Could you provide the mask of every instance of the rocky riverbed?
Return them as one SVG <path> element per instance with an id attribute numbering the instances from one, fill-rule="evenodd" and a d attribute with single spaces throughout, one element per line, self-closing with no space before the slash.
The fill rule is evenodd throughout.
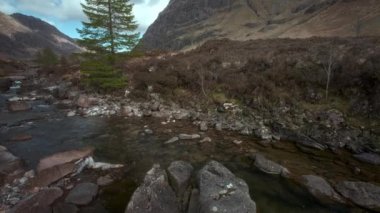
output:
<path id="1" fill-rule="evenodd" d="M 56 85 L 21 78 L 13 80 L 13 89 L 0 94 L 0 123 L 1 177 L 2 185 L 0 197 L 2 210 L 12 210 L 16 212 L 79 212 L 140 212 L 145 200 L 164 189 L 166 195 L 160 200 L 150 199 L 151 204 L 146 212 L 166 212 L 165 207 L 174 212 L 256 212 L 356 212 L 379 211 L 380 196 L 379 191 L 380 175 L 378 154 L 364 144 L 357 149 L 344 149 L 312 140 L 308 137 L 271 125 L 258 117 L 255 122 L 245 119 L 239 106 L 227 103 L 220 108 L 207 113 L 194 109 L 183 109 L 174 104 L 165 103 L 158 94 L 151 93 L 147 100 L 140 102 L 129 100 L 127 91 L 124 97 L 116 97 L 87 94 L 65 82 Z M 328 126 L 342 120 L 337 111 L 327 113 Z"/>

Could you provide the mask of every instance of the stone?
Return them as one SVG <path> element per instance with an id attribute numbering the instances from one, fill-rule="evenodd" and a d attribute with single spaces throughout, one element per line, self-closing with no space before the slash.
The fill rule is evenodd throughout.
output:
<path id="1" fill-rule="evenodd" d="M 208 127 L 207 122 L 203 121 L 200 123 L 200 131 L 207 131 L 208 129 Z"/>
<path id="2" fill-rule="evenodd" d="M 56 187 L 50 187 L 52 188 L 43 189 L 36 193 L 19 202 L 16 206 L 11 209 L 11 213 L 20 213 L 33 212 L 37 213 L 41 212 L 51 212 L 51 210 L 49 206 L 54 203 L 54 201 L 61 197 L 63 195 L 63 191 L 60 188 Z"/>
<path id="3" fill-rule="evenodd" d="M 248 127 L 244 127 L 240 132 L 240 134 L 245 135 L 251 135 L 252 134 L 252 130 Z"/>
<path id="4" fill-rule="evenodd" d="M 77 185 L 70 191 L 65 200 L 66 203 L 71 203 L 77 205 L 88 205 L 94 198 L 97 195 L 98 191 L 98 187 L 96 184 L 92 183 L 86 183 L 81 183 Z"/>
<path id="5" fill-rule="evenodd" d="M 114 181 L 110 175 L 105 175 L 107 176 L 102 176 L 97 179 L 97 185 L 101 186 L 105 186 L 109 185 Z"/>
<path id="6" fill-rule="evenodd" d="M 88 148 L 85 148 L 74 150 L 57 153 L 50 156 L 44 158 L 39 161 L 39 163 L 37 167 L 37 172 L 41 172 L 43 170 L 59 165 L 79 160 L 89 156 L 92 154 L 94 149 L 92 148 L 86 147 Z"/>
<path id="7" fill-rule="evenodd" d="M 213 140 L 209 137 L 207 137 L 203 138 L 203 139 L 198 142 L 200 143 L 210 142 Z"/>
<path id="8" fill-rule="evenodd" d="M 239 145 L 243 143 L 243 141 L 239 140 L 233 140 L 233 143 L 237 145 Z"/>
<path id="9" fill-rule="evenodd" d="M 201 136 L 198 134 L 181 134 L 177 137 L 181 140 L 190 140 L 199 139 Z"/>
<path id="10" fill-rule="evenodd" d="M 375 153 L 360 153 L 362 154 L 357 154 L 353 156 L 360 161 L 367 163 L 376 165 L 380 165 L 380 155 Z"/>
<path id="11" fill-rule="evenodd" d="M 205 213 L 217 212 L 245 212 L 256 213 L 256 205 L 249 195 L 249 188 L 245 181 L 237 177 L 221 164 L 215 161 L 211 161 L 199 171 L 197 180 L 199 188 L 199 212 Z"/>
<path id="12" fill-rule="evenodd" d="M 154 133 L 153 130 L 146 128 L 148 129 L 144 129 L 144 133 L 150 135 Z"/>
<path id="13" fill-rule="evenodd" d="M 53 206 L 53 213 L 77 213 L 79 210 L 75 205 L 66 203 L 58 203 Z"/>
<path id="14" fill-rule="evenodd" d="M 72 117 L 76 115 L 76 112 L 75 111 L 71 111 L 67 113 L 67 117 Z"/>
<path id="15" fill-rule="evenodd" d="M 165 144 L 169 144 L 179 141 L 179 137 L 174 137 L 165 142 Z"/>
<path id="16" fill-rule="evenodd" d="M 365 208 L 380 212 L 380 186 L 371 183 L 363 182 L 342 181 L 337 184 L 335 188 L 342 196 L 356 204 Z"/>
<path id="17" fill-rule="evenodd" d="M 172 162 L 168 168 L 168 175 L 171 185 L 175 191 L 178 197 L 182 197 L 182 196 L 188 187 L 190 183 L 191 176 L 193 171 L 193 168 L 191 164 L 187 162 L 181 161 L 174 161 L 176 162 Z"/>
<path id="18" fill-rule="evenodd" d="M 188 119 L 190 117 L 190 113 L 186 111 L 179 111 L 174 113 L 173 112 L 173 117 L 177 120 L 181 120 Z"/>
<path id="19" fill-rule="evenodd" d="M 131 198 L 124 213 L 179 213 L 179 207 L 175 193 L 169 184 L 166 172 L 157 164 L 152 167 L 152 169 L 148 171 L 144 179 L 144 182 L 136 189 Z"/>
<path id="20" fill-rule="evenodd" d="M 73 150 L 54 154 L 50 156 L 44 158 L 40 160 L 36 170 L 37 172 L 36 178 L 33 181 L 35 186 L 47 186 L 56 181 L 74 172 L 76 167 L 75 162 L 81 159 L 85 158 L 93 153 L 93 148 L 82 148 L 84 149 Z"/>
<path id="21" fill-rule="evenodd" d="M 257 153 L 255 153 L 253 159 L 254 157 L 255 161 L 254 165 L 261 171 L 268 174 L 281 175 L 285 177 L 286 177 L 289 175 L 289 171 L 284 167 L 279 164 L 267 159 L 264 155 Z"/>
<path id="22" fill-rule="evenodd" d="M 11 112 L 15 112 L 26 111 L 31 109 L 31 106 L 25 101 L 12 101 L 8 103 L 8 110 Z"/>
<path id="23" fill-rule="evenodd" d="M 345 203 L 341 196 L 337 193 L 327 181 L 323 178 L 318 176 L 312 175 L 303 175 L 301 178 L 302 183 L 305 185 L 308 190 L 312 195 L 323 203 L 327 203 L 326 204 L 338 202 L 339 203 Z"/>
<path id="24" fill-rule="evenodd" d="M 215 125 L 215 129 L 218 131 L 222 131 L 223 127 L 222 129 L 222 123 L 216 123 Z"/>
<path id="25" fill-rule="evenodd" d="M 92 105 L 91 101 L 89 97 L 85 95 L 80 95 L 77 100 L 76 103 L 77 106 L 83 108 L 87 108 L 91 106 Z"/>
<path id="26" fill-rule="evenodd" d="M 20 170 L 21 171 L 23 167 L 22 161 L 11 153 L 4 147 L 2 147 L 3 151 L 0 151 L 0 184 L 2 184 L 9 181 L 13 181 L 11 180 L 12 178 L 14 173 Z"/>
<path id="27" fill-rule="evenodd" d="M 261 128 L 258 128 L 255 132 L 257 136 L 264 140 L 268 140 L 272 139 L 272 136 L 270 131 L 267 127 L 263 126 L 259 127 Z"/>

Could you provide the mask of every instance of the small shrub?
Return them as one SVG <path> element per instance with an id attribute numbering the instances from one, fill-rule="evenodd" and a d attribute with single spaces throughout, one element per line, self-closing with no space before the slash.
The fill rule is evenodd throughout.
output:
<path id="1" fill-rule="evenodd" d="M 127 83 L 126 77 L 122 75 L 122 73 L 118 70 L 106 60 L 102 58 L 95 58 L 86 60 L 81 63 L 81 72 L 84 77 L 83 82 L 86 86 L 99 91 L 112 92 L 126 87 Z"/>

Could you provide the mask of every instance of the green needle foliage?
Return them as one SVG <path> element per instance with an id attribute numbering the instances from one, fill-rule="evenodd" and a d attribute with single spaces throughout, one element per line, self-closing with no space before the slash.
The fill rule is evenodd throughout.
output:
<path id="1" fill-rule="evenodd" d="M 95 58 L 88 59 L 81 63 L 81 71 L 84 77 L 83 83 L 88 87 L 98 90 L 98 92 L 110 92 L 124 88 L 126 86 L 127 78 L 123 76 L 120 70 L 116 69 L 113 65 L 109 63 L 108 59 L 104 57 L 93 57 Z"/>
<path id="2" fill-rule="evenodd" d="M 139 34 L 134 32 L 138 26 L 134 20 L 134 16 L 132 13 L 133 5 L 127 0 L 86 0 L 86 4 L 81 4 L 84 12 L 89 20 L 85 22 L 82 22 L 83 28 L 77 30 L 81 37 L 80 43 L 90 51 L 98 53 L 107 53 L 113 55 L 117 52 L 126 50 L 130 50 L 138 43 Z"/>
<path id="3" fill-rule="evenodd" d="M 139 34 L 134 32 L 138 26 L 135 21 L 132 13 L 133 5 L 129 0 L 86 0 L 85 4 L 81 4 L 84 12 L 89 20 L 82 23 L 84 28 L 77 30 L 81 37 L 80 44 L 88 50 L 84 55 L 85 60 L 81 65 L 81 70 L 84 75 L 84 83 L 88 86 L 105 91 L 112 91 L 120 89 L 126 86 L 126 78 L 122 76 L 122 71 L 115 69 L 114 63 L 121 51 L 131 51 L 138 43 Z"/>

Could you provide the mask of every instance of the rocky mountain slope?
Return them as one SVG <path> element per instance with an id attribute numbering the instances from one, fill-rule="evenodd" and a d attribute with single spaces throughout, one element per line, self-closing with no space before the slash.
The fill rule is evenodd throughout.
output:
<path id="1" fill-rule="evenodd" d="M 20 14 L 14 14 L 10 16 L 4 14 L 0 12 L 0 55 L 7 57 L 21 59 L 30 58 L 34 56 L 37 52 L 43 48 L 49 48 L 58 54 L 63 55 L 81 51 L 81 47 L 76 44 L 75 41 L 61 32 L 53 26 L 37 18 Z"/>
<path id="2" fill-rule="evenodd" d="M 380 5 L 378 0 L 171 0 L 167 7 L 149 28 L 143 37 L 142 44 L 143 48 L 147 50 L 157 49 L 166 50 L 173 50 L 190 49 L 210 39 L 227 38 L 234 40 L 242 40 L 276 38 L 304 38 L 316 36 L 326 37 L 335 36 L 343 37 L 356 36 L 367 36 L 380 35 Z"/>

